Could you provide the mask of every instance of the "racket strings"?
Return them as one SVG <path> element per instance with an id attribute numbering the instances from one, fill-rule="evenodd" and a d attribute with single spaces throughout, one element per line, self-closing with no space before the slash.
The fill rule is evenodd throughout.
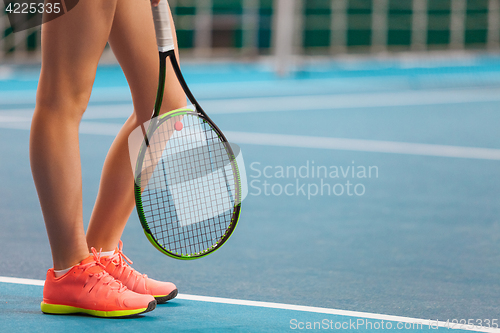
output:
<path id="1" fill-rule="evenodd" d="M 144 164 L 156 166 L 143 168 L 141 178 L 148 180 L 141 197 L 145 216 L 151 231 L 158 242 L 168 251 L 179 254 L 197 254 L 205 251 L 216 245 L 224 235 L 232 222 L 235 203 L 237 182 L 227 150 L 213 128 L 196 115 L 187 114 L 182 116 L 183 128 L 179 131 L 173 131 L 173 125 L 181 117 L 174 117 L 162 123 L 151 136 L 150 153 L 146 154 Z"/>

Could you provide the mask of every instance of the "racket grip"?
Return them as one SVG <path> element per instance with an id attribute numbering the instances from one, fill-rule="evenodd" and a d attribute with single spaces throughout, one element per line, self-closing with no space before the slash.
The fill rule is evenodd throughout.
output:
<path id="1" fill-rule="evenodd" d="M 169 6 L 167 0 L 161 0 L 157 6 L 152 8 L 154 22 L 158 47 L 160 52 L 166 52 L 174 49 L 174 45 L 173 36 L 170 23 L 170 19 Z"/>

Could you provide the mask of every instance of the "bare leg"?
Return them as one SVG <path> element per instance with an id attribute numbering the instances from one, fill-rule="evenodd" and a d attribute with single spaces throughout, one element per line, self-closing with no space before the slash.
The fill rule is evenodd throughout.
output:
<path id="1" fill-rule="evenodd" d="M 55 269 L 63 269 L 76 264 L 88 256 L 87 244 L 83 228 L 82 213 L 82 185 L 78 133 L 79 123 L 89 100 L 98 62 L 110 33 L 117 0 L 86 0 L 80 2 L 73 10 L 59 18 L 42 25 L 42 67 L 37 94 L 37 101 L 32 123 L 30 138 L 30 156 L 32 171 L 48 233 Z"/>
<path id="2" fill-rule="evenodd" d="M 130 85 L 134 107 L 134 112 L 124 125 L 112 144 L 105 161 L 98 195 L 87 232 L 87 239 L 88 245 L 104 251 L 112 251 L 117 245 L 127 221 L 134 207 L 133 174 L 130 162 L 128 146 L 128 135 L 137 127 L 151 117 L 155 101 L 159 71 L 159 60 L 150 5 L 146 2 L 140 2 L 140 6 L 131 6 L 138 0 L 119 0 L 109 41 Z M 163 102 L 162 112 L 186 106 L 186 99 L 183 91 L 175 76 L 172 67 L 168 65 L 167 70 L 166 89 Z"/>

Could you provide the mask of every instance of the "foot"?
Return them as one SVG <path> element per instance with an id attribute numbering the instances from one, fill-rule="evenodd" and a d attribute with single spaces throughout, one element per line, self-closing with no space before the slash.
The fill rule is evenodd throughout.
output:
<path id="1" fill-rule="evenodd" d="M 88 257 L 79 264 L 74 266 L 63 276 L 56 278 L 52 268 L 48 270 L 43 292 L 43 301 L 41 305 L 42 312 L 50 314 L 85 314 L 98 317 L 127 317 L 151 311 L 156 307 L 156 301 L 152 296 L 136 293 L 125 287 L 121 282 L 116 280 L 106 272 L 95 249 L 92 249 L 93 255 Z"/>
<path id="2" fill-rule="evenodd" d="M 133 262 L 122 253 L 123 244 L 121 240 L 118 247 L 113 255 L 101 258 L 101 263 L 105 268 L 108 273 L 116 279 L 120 281 L 128 288 L 136 293 L 152 295 L 158 303 L 164 303 L 176 297 L 178 292 L 177 288 L 173 283 L 157 281 L 150 278 L 146 275 L 138 272 L 130 266 Z"/>

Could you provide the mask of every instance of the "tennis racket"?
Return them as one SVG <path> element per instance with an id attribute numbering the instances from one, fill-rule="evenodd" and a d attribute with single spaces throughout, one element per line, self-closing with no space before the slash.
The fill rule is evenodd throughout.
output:
<path id="1" fill-rule="evenodd" d="M 167 0 L 162 0 L 157 7 L 153 7 L 153 14 L 159 51 L 160 65 L 159 83 L 153 118 L 141 127 L 143 138 L 135 168 L 135 195 L 137 211 L 146 236 L 157 249 L 168 256 L 179 259 L 193 259 L 205 256 L 220 248 L 230 237 L 238 221 L 241 207 L 241 183 L 234 150 L 224 135 L 203 110 L 189 89 L 182 75 L 174 50 L 174 45 L 170 22 L 170 15 Z M 160 115 L 165 83 L 167 58 L 169 60 L 186 95 L 193 106 L 175 110 Z"/>

